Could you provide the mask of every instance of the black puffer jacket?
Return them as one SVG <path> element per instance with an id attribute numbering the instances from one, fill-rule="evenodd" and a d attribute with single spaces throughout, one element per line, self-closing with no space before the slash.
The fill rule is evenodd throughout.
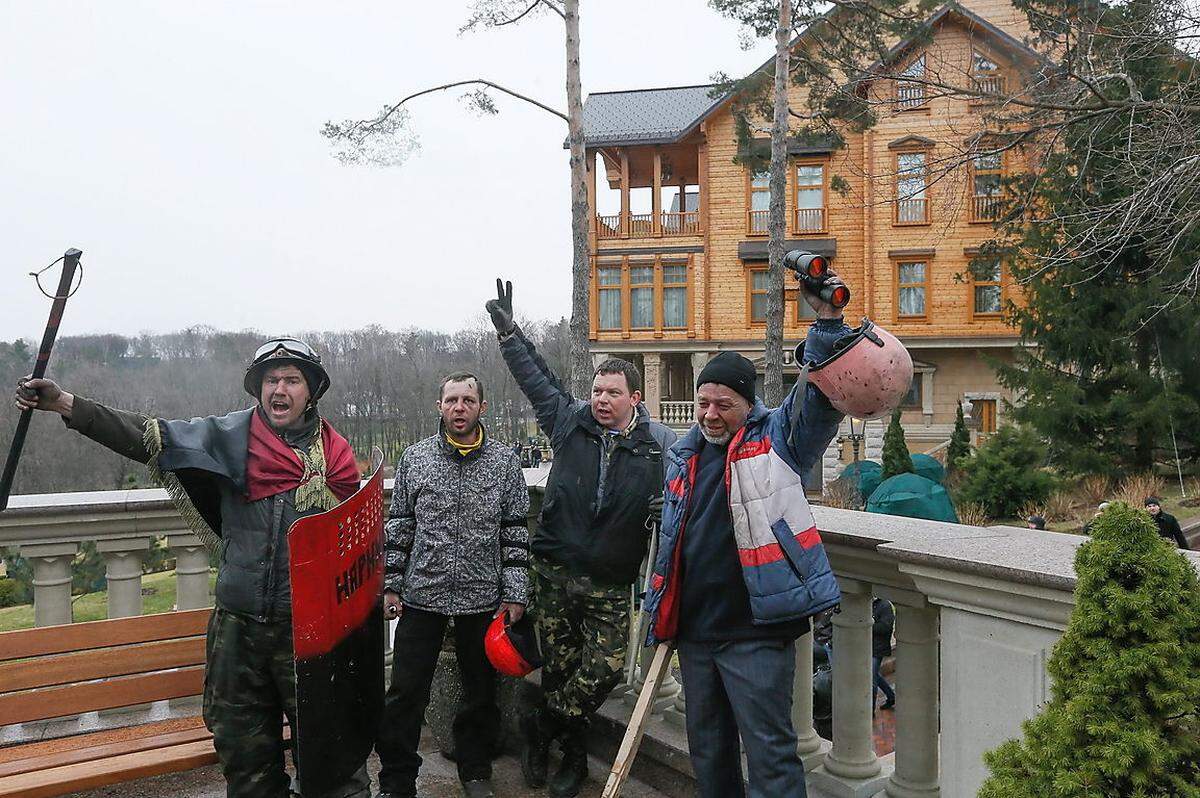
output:
<path id="1" fill-rule="evenodd" d="M 593 416 L 588 402 L 574 398 L 557 379 L 519 328 L 501 340 L 501 351 L 512 374 L 532 404 L 541 430 L 550 438 L 554 456 L 538 527 L 532 542 L 533 555 L 603 583 L 624 584 L 634 581 L 647 550 L 649 501 L 663 493 L 664 453 L 678 438 L 668 427 L 651 420 L 643 405 L 637 405 L 637 422 L 627 434 L 615 434 L 602 427 Z"/>

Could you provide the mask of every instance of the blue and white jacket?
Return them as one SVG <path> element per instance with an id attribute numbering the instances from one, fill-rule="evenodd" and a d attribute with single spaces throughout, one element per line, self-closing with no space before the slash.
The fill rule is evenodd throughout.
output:
<path id="1" fill-rule="evenodd" d="M 801 379 L 778 409 L 769 409 L 757 399 L 745 423 L 728 444 L 725 481 L 743 577 L 749 592 L 752 623 L 765 625 L 809 617 L 840 602 L 840 593 L 801 484 L 801 475 L 812 468 L 833 437 L 842 418 L 816 386 Z M 677 633 L 681 585 L 676 578 L 692 500 L 702 435 L 695 425 L 667 454 L 666 491 L 658 551 L 644 606 L 651 619 L 646 642 L 651 645 L 674 639 Z M 805 364 L 827 359 L 836 340 L 851 330 L 840 320 L 817 320 L 811 325 L 804 350 Z M 799 414 L 793 419 L 794 402 L 802 401 Z"/>

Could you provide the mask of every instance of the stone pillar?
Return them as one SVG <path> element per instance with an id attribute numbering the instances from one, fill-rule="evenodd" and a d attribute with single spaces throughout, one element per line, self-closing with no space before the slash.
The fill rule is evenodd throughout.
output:
<path id="1" fill-rule="evenodd" d="M 813 676 L 812 631 L 796 640 L 795 671 L 793 685 L 792 721 L 798 740 L 797 750 L 807 770 L 811 770 L 821 763 L 829 749 L 829 743 L 819 736 L 813 726 Z"/>
<path id="2" fill-rule="evenodd" d="M 141 578 L 142 574 L 142 554 L 149 549 L 150 538 L 132 538 L 97 542 L 97 549 L 105 557 L 108 600 L 108 619 L 135 616 L 142 614 Z"/>
<path id="3" fill-rule="evenodd" d="M 78 543 L 65 543 L 28 544 L 19 546 L 19 554 L 30 562 L 33 571 L 34 609 L 35 626 L 39 627 L 72 623 L 71 586 L 73 561 L 78 549 Z"/>
<path id="4" fill-rule="evenodd" d="M 644 353 L 643 358 L 644 371 L 643 378 L 644 383 L 643 400 L 652 419 L 661 420 L 660 412 L 661 392 L 661 353 Z"/>
<path id="5" fill-rule="evenodd" d="M 594 369 L 598 368 L 602 362 L 610 357 L 609 353 L 593 351 L 591 355 Z"/>
<path id="6" fill-rule="evenodd" d="M 873 682 L 871 671 L 872 594 L 870 584 L 839 578 L 842 593 L 841 610 L 833 615 L 833 744 L 822 765 L 811 772 L 810 782 L 824 793 L 839 798 L 868 798 L 883 789 L 887 778 L 874 751 L 872 714 Z"/>
<path id="7" fill-rule="evenodd" d="M 879 461 L 882 459 L 883 437 L 886 430 L 884 421 L 880 420 L 867 421 L 864 426 L 864 459 Z"/>
<path id="8" fill-rule="evenodd" d="M 176 610 L 200 609 L 211 606 L 209 594 L 209 553 L 194 533 L 167 535 L 167 543 L 176 561 L 176 583 L 177 587 Z"/>
<path id="9" fill-rule="evenodd" d="M 826 447 L 822 456 L 822 489 L 839 476 L 842 470 L 841 457 L 842 446 L 839 436 L 835 436 Z"/>
<path id="10" fill-rule="evenodd" d="M 664 719 L 680 727 L 685 727 L 686 721 L 686 704 L 685 687 L 682 681 L 682 677 L 678 680 L 679 688 L 671 705 L 662 712 Z"/>
<path id="11" fill-rule="evenodd" d="M 692 371 L 691 380 L 693 384 L 705 366 L 713 356 L 713 353 L 707 352 L 695 352 L 691 354 L 691 361 Z"/>
<path id="12" fill-rule="evenodd" d="M 890 798 L 939 798 L 939 659 L 938 610 L 931 606 L 915 607 L 896 605 L 896 676 L 897 692 L 895 750 L 895 770 L 886 787 L 886 795 Z"/>

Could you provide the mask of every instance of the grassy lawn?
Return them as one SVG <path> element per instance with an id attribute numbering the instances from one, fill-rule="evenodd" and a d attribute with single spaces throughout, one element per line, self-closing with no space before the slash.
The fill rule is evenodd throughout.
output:
<path id="1" fill-rule="evenodd" d="M 172 570 L 144 575 L 142 579 L 143 597 L 143 614 L 154 614 L 172 611 L 176 596 L 176 573 Z M 72 597 L 73 620 L 77 622 L 99 620 L 107 618 L 107 591 L 101 591 Z M 33 605 L 19 605 L 12 607 L 0 609 L 0 632 L 34 627 Z M 210 594 L 215 585 L 216 575 L 214 570 L 210 575 Z"/>

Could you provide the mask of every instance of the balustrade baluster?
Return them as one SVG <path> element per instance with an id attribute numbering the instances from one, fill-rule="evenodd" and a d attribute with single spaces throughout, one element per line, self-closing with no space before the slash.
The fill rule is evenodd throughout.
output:
<path id="1" fill-rule="evenodd" d="M 813 670 L 812 631 L 796 640 L 795 671 L 793 685 L 793 698 L 792 721 L 798 740 L 797 750 L 807 770 L 811 770 L 822 762 L 829 749 L 830 744 L 818 735 L 813 725 Z"/>
<path id="2" fill-rule="evenodd" d="M 895 738 L 895 770 L 886 787 L 886 795 L 890 798 L 939 798 L 939 645 L 937 608 L 929 606 L 915 607 L 896 604 L 896 675 L 897 692 Z"/>
<path id="3" fill-rule="evenodd" d="M 209 554 L 195 534 L 167 534 L 167 544 L 174 556 L 176 563 L 176 610 L 187 610 L 203 608 L 211 606 L 209 594 Z"/>
<path id="4" fill-rule="evenodd" d="M 106 564 L 107 598 L 108 619 L 142 615 L 141 583 L 142 579 L 142 556 L 149 548 L 151 541 L 148 537 L 128 539 L 102 540 L 97 543 L 97 549 L 104 557 Z"/>
<path id="5" fill-rule="evenodd" d="M 34 624 L 39 627 L 72 623 L 71 589 L 73 560 L 78 550 L 78 543 L 63 543 L 22 544 L 18 548 L 19 554 L 31 563 L 33 574 L 32 582 L 34 594 Z"/>

